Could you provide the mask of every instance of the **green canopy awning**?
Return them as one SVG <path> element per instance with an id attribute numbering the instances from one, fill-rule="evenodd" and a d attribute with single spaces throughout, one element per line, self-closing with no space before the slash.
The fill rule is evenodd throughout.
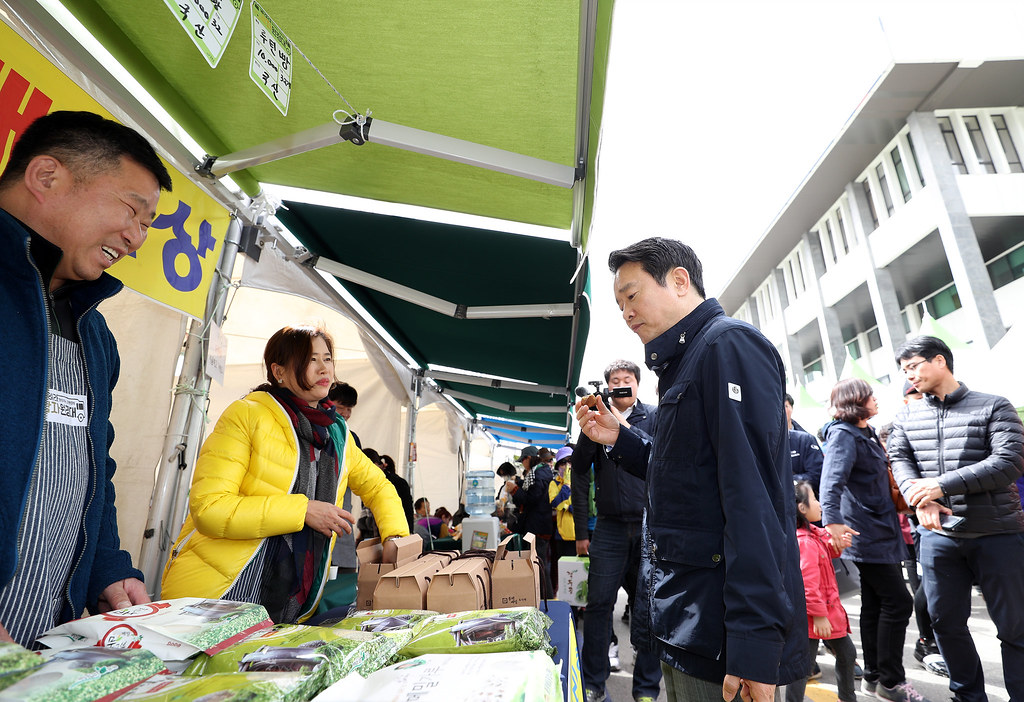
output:
<path id="1" fill-rule="evenodd" d="M 573 190 L 378 144 L 337 144 L 240 171 L 231 176 L 251 195 L 257 194 L 259 181 L 570 229 L 576 214 L 582 242 L 589 227 L 613 3 L 605 0 L 519 0 L 515 2 L 444 3 L 422 0 L 390 0 L 385 3 L 354 4 L 265 0 L 260 4 L 308 61 L 295 52 L 290 103 L 286 117 L 264 96 L 249 77 L 251 37 L 250 4 L 242 1 L 240 20 L 217 68 L 210 67 L 165 2 L 125 2 L 121 0 L 61 0 L 64 4 L 211 156 L 222 156 L 332 122 L 334 110 L 350 109 L 339 93 L 360 113 L 371 110 L 374 118 L 576 168 L 587 176 L 575 207 Z"/>
<path id="2" fill-rule="evenodd" d="M 576 302 L 574 274 L 578 255 L 568 242 L 288 201 L 277 216 L 305 247 L 318 256 L 465 308 L 532 305 L 573 307 Z M 341 279 L 342 285 L 422 368 L 455 368 L 549 387 L 538 392 L 515 388 L 441 380 L 437 382 L 474 415 L 490 415 L 565 427 L 568 388 L 576 385 L 589 326 L 589 307 L 583 294 L 575 311 L 580 323 L 573 337 L 573 316 L 484 319 L 459 318 L 431 310 L 376 289 Z M 574 338 L 578 339 L 573 360 L 567 356 Z"/>

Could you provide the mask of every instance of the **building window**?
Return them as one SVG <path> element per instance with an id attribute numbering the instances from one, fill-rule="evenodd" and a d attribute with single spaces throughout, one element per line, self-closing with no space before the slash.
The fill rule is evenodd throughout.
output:
<path id="1" fill-rule="evenodd" d="M 798 251 L 793 257 L 790 262 L 793 275 L 794 285 L 796 288 L 798 294 L 804 292 L 806 289 L 806 285 L 802 268 L 801 256 Z"/>
<path id="2" fill-rule="evenodd" d="M 860 346 L 858 340 L 855 338 L 845 344 L 845 347 L 852 359 L 859 360 L 861 356 Z"/>
<path id="3" fill-rule="evenodd" d="M 938 117 L 937 120 L 945 142 L 951 163 L 961 174 L 966 174 L 968 171 L 951 122 L 950 117 Z"/>
<path id="4" fill-rule="evenodd" d="M 823 256 L 830 257 L 834 264 L 837 262 L 837 257 L 834 245 L 831 240 L 830 232 L 827 229 L 821 228 L 818 233 Z"/>
<path id="5" fill-rule="evenodd" d="M 926 183 L 921 170 L 919 162 L 911 135 L 908 132 L 906 136 L 912 158 L 919 181 L 922 187 L 924 187 Z"/>
<path id="6" fill-rule="evenodd" d="M 830 221 L 826 219 L 825 224 L 825 229 L 832 252 L 832 257 L 835 263 L 840 256 L 840 250 L 837 244 L 837 239 L 833 231 Z M 844 244 L 843 249 L 844 249 L 843 254 L 848 253 Z"/>
<path id="7" fill-rule="evenodd" d="M 1000 288 L 1024 276 L 1024 244 L 996 258 L 987 265 L 993 288 Z"/>
<path id="8" fill-rule="evenodd" d="M 823 360 L 821 356 L 819 358 L 804 366 L 804 373 L 806 382 L 811 382 L 824 376 Z"/>
<path id="9" fill-rule="evenodd" d="M 1020 158 L 1014 144 L 1005 119 L 1004 115 L 993 115 L 992 120 L 999 138 L 1000 144 L 1005 154 L 1009 166 L 1010 172 L 1017 173 L 1024 172 Z"/>
<path id="10" fill-rule="evenodd" d="M 874 204 L 870 185 L 868 179 L 865 179 L 862 183 L 863 190 L 873 226 L 873 230 L 879 226 L 879 222 Z"/>
<path id="11" fill-rule="evenodd" d="M 956 310 L 961 308 L 962 305 L 955 285 L 951 285 L 919 303 L 924 308 L 919 311 L 923 314 L 925 309 L 933 319 L 938 319 Z"/>
<path id="12" fill-rule="evenodd" d="M 909 202 L 912 196 L 912 192 L 906 174 L 898 146 L 897 145 L 890 153 L 895 171 L 898 179 L 902 196 L 905 202 Z"/>
<path id="13" fill-rule="evenodd" d="M 908 313 L 905 308 L 901 313 L 901 318 L 906 335 L 911 333 L 911 326 L 909 317 Z"/>
<path id="14" fill-rule="evenodd" d="M 980 165 L 985 169 L 986 173 L 992 174 L 996 172 L 992 157 L 986 143 L 977 116 L 964 116 L 964 122 Z"/>
<path id="15" fill-rule="evenodd" d="M 866 333 L 866 339 L 868 346 L 870 352 L 878 349 L 882 347 L 881 335 L 877 326 L 875 326 Z"/>
<path id="16" fill-rule="evenodd" d="M 841 206 L 837 207 L 834 212 L 838 226 L 839 232 L 843 243 L 844 249 L 848 252 L 852 247 L 854 240 L 852 236 L 848 237 Z"/>
<path id="17" fill-rule="evenodd" d="M 891 216 L 894 210 L 894 205 L 888 187 L 883 164 L 879 163 L 875 169 L 879 183 L 881 192 L 887 209 L 887 213 Z"/>

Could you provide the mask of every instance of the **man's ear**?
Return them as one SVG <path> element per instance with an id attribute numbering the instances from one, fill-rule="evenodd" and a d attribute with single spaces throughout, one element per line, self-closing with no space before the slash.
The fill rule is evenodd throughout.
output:
<path id="1" fill-rule="evenodd" d="M 690 289 L 691 282 L 688 271 L 683 267 L 677 267 L 669 273 L 669 284 L 673 286 L 678 296 L 684 296 Z"/>
<path id="2" fill-rule="evenodd" d="M 30 160 L 26 167 L 23 179 L 26 188 L 35 200 L 41 203 L 59 186 L 63 184 L 64 179 L 70 178 L 70 174 L 65 166 L 57 159 L 48 155 L 39 155 Z"/>

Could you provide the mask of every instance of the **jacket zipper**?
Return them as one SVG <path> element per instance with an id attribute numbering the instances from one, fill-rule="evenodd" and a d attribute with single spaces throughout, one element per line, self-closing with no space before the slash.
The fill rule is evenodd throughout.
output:
<path id="1" fill-rule="evenodd" d="M 941 407 L 937 412 L 937 422 L 938 450 L 937 459 L 939 474 L 940 478 L 944 474 L 945 470 L 944 451 L 944 422 L 947 415 L 948 409 L 945 403 L 945 399 L 943 399 Z M 943 497 L 939 501 L 947 507 L 951 508 L 951 502 Z"/>
<path id="2" fill-rule="evenodd" d="M 84 528 L 85 517 L 88 513 L 95 495 L 99 478 L 98 473 L 98 467 L 95 462 L 95 457 L 91 427 L 94 420 L 95 402 L 81 331 L 81 320 L 98 306 L 99 300 L 79 315 L 75 323 L 76 334 L 79 341 L 82 361 L 89 401 L 89 426 L 87 426 L 87 438 L 89 457 L 89 463 L 92 469 L 92 484 L 88 499 L 83 510 L 79 527 L 83 537 L 82 546 L 74 565 L 69 573 L 65 590 L 68 604 L 74 609 L 70 591 L 71 583 L 88 547 L 88 530 Z"/>
<path id="3" fill-rule="evenodd" d="M 41 273 L 32 258 L 30 250 L 31 242 L 26 243 L 26 258 L 30 266 L 36 273 L 44 303 L 44 319 L 46 330 L 45 344 L 47 345 L 44 381 L 43 426 L 39 444 L 36 451 L 36 459 L 28 478 L 28 488 L 24 504 L 23 517 L 20 521 L 17 538 L 14 569 L 12 573 L 11 580 L 18 569 L 20 560 L 20 553 L 16 550 L 21 543 L 25 526 L 25 515 L 28 514 L 32 483 L 41 463 L 42 445 L 46 428 L 46 417 L 48 398 L 49 373 L 50 367 L 49 338 L 51 331 L 49 309 L 47 308 L 48 292 Z"/>

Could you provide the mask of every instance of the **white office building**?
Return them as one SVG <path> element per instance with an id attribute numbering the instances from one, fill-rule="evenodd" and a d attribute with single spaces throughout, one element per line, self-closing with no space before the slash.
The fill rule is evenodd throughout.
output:
<path id="1" fill-rule="evenodd" d="M 973 355 L 996 347 L 1024 309 L 1024 59 L 979 62 L 894 64 L 878 81 L 720 295 L 725 312 L 754 324 L 777 346 L 787 366 L 790 388 L 805 386 L 816 400 L 825 399 L 849 357 L 880 382 L 901 381 L 893 360 L 894 348 L 918 331 L 926 313 L 970 346 Z"/>

